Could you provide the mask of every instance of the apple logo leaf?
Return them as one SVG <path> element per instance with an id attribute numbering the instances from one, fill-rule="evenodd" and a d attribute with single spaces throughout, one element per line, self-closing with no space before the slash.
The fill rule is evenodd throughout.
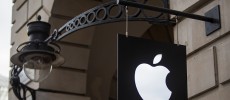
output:
<path id="1" fill-rule="evenodd" d="M 156 64 L 160 62 L 162 58 L 162 54 L 158 54 L 154 57 L 153 64 Z"/>

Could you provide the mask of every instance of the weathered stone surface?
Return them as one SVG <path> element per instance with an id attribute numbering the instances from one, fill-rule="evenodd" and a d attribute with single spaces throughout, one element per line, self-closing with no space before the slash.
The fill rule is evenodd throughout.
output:
<path id="1" fill-rule="evenodd" d="M 20 44 L 29 40 L 29 38 L 27 34 L 27 26 L 26 26 L 22 27 L 22 28 L 19 32 L 15 34 L 16 36 L 15 35 L 15 40 L 17 40 L 17 43 L 14 44 L 17 46 L 21 45 Z"/>
<path id="2" fill-rule="evenodd" d="M 64 38 L 63 37 L 62 41 L 74 43 L 79 44 L 90 46 L 91 45 L 95 30 L 95 27 L 90 27 L 86 29 L 79 30 L 76 32 L 72 33 Z"/>
<path id="3" fill-rule="evenodd" d="M 16 9 L 16 5 L 14 4 L 12 8 L 12 18 L 11 23 L 14 24 L 16 20 L 16 17 L 15 19 L 17 11 Z"/>
<path id="4" fill-rule="evenodd" d="M 42 0 L 28 0 L 28 18 L 30 19 L 42 6 Z"/>
<path id="5" fill-rule="evenodd" d="M 221 88 L 219 95 L 219 99 L 215 99 L 218 100 L 229 100 L 230 96 L 229 94 L 230 92 L 230 83 L 229 82 L 227 83 L 223 85 L 222 84 L 220 88 Z M 211 100 L 211 99 L 210 98 L 210 100 Z M 213 98 L 213 100 L 214 100 L 214 99 Z"/>
<path id="6" fill-rule="evenodd" d="M 90 50 L 87 48 L 83 48 L 72 45 L 61 44 L 60 47 L 61 45 L 62 50 L 61 54 L 64 58 L 65 59 L 65 63 L 61 66 L 70 68 L 81 69 L 86 70 L 88 67 L 88 62 Z"/>
<path id="7" fill-rule="evenodd" d="M 230 39 L 225 39 L 225 40 L 221 42 L 216 46 L 217 48 L 217 56 L 219 75 L 219 79 L 220 83 L 222 83 L 230 79 L 230 72 L 229 74 L 230 70 L 230 49 L 229 51 L 230 47 Z"/>
<path id="8" fill-rule="evenodd" d="M 170 0 L 170 8 L 175 10 L 184 11 L 186 9 L 199 1 L 201 0 Z"/>
<path id="9" fill-rule="evenodd" d="M 206 93 L 202 95 L 195 97 L 192 99 L 189 100 L 229 100 L 230 96 L 229 94 L 230 90 L 230 85 L 228 82 L 227 84 L 221 85 L 219 87 L 209 91 Z"/>
<path id="10" fill-rule="evenodd" d="M 14 45 L 16 40 L 15 41 L 15 36 L 16 36 L 14 32 L 13 31 L 13 27 L 11 27 L 11 35 L 10 44 L 13 46 Z"/>
<path id="11" fill-rule="evenodd" d="M 20 44 L 29 40 L 28 36 L 27 35 L 27 27 L 25 26 L 17 33 L 11 32 L 12 36 L 11 37 L 11 43 L 14 43 L 11 48 L 11 53 L 10 54 L 12 55 L 16 53 L 16 49 Z M 13 31 L 13 28 L 12 29 Z"/>
<path id="12" fill-rule="evenodd" d="M 189 24 L 192 22 L 188 20 L 185 20 L 181 22 L 176 26 L 174 28 L 174 43 L 178 44 L 176 43 L 181 44 L 187 46 L 187 48 L 186 46 L 187 51 L 192 51 L 190 49 L 192 48 L 189 46 L 188 45 L 188 34 L 190 33 L 191 29 L 192 28 L 187 28 L 187 25 L 184 24 Z M 188 29 L 183 29 L 186 28 Z"/>
<path id="13" fill-rule="evenodd" d="M 44 0 L 42 1 L 43 5 L 44 9 L 46 9 L 50 14 L 53 7 L 54 1 L 55 0 Z"/>
<path id="14" fill-rule="evenodd" d="M 15 4 L 17 10 L 21 8 L 20 7 L 28 0 L 15 0 L 13 1 Z M 16 2 L 14 2 L 14 1 L 15 1 Z"/>
<path id="15" fill-rule="evenodd" d="M 55 9 L 52 10 L 53 15 L 54 14 L 66 16 L 71 17 L 73 17 L 77 15 L 82 13 L 83 12 L 89 10 L 87 9 L 91 9 L 91 8 L 96 6 L 99 5 L 99 2 L 97 2 L 93 0 L 77 0 L 79 1 L 73 0 L 64 0 L 66 1 L 61 0 L 57 0 L 57 2 L 56 0 L 53 6 Z M 67 5 L 69 6 L 66 6 Z"/>
<path id="16" fill-rule="evenodd" d="M 14 28 L 16 28 L 12 30 L 15 30 L 16 34 L 18 32 L 21 27 L 23 27 L 23 25 L 25 25 L 27 21 L 28 17 L 27 18 L 28 10 L 28 4 L 27 3 L 29 2 L 25 2 L 22 6 L 17 12 L 15 16 L 16 16 L 15 19 L 16 21 L 13 27 Z"/>
<path id="17" fill-rule="evenodd" d="M 85 94 L 86 92 L 86 73 L 76 71 L 68 69 L 53 69 L 52 72 L 48 78 L 44 81 L 43 81 L 39 84 L 39 88 L 46 89 L 61 91 L 66 92 L 81 94 Z"/>
<path id="18" fill-rule="evenodd" d="M 217 0 L 220 2 L 221 16 L 221 26 L 222 24 L 221 35 L 223 35 L 229 33 L 230 29 L 230 18 L 229 20 L 230 15 L 229 8 L 230 10 L 229 3 L 230 5 L 230 0 Z"/>
<path id="19" fill-rule="evenodd" d="M 213 48 L 209 48 L 209 49 L 204 50 L 195 54 L 189 58 L 188 59 L 187 63 L 188 69 L 188 91 L 189 97 L 193 96 L 197 94 L 207 90 L 215 86 L 216 86 L 215 72 L 214 59 L 214 53 Z"/>
<path id="20" fill-rule="evenodd" d="M 220 99 L 219 93 L 219 89 L 217 87 L 216 89 L 209 91 L 205 94 L 200 96 L 195 97 L 192 99 L 188 99 L 191 100 L 229 100 L 227 99 Z"/>
<path id="21" fill-rule="evenodd" d="M 51 28 L 52 31 L 51 32 L 55 29 L 59 29 L 60 28 L 67 22 L 69 21 L 66 19 L 59 18 L 53 17 L 52 16 L 49 20 L 49 23 L 52 25 Z"/>
<path id="22" fill-rule="evenodd" d="M 36 100 L 90 100 L 90 98 L 85 96 L 80 96 L 74 95 L 62 94 L 56 93 L 44 92 L 40 91 L 36 93 L 36 98 L 37 96 Z"/>

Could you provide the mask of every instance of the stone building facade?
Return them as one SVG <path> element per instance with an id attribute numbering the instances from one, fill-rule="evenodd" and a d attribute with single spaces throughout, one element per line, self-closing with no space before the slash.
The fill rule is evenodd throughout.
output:
<path id="1" fill-rule="evenodd" d="M 230 48 L 230 25 L 229 0 L 169 0 L 171 9 L 202 15 L 216 5 L 220 5 L 221 21 L 222 28 L 209 36 L 205 36 L 205 22 L 187 18 L 179 20 L 178 24 L 174 26 L 168 27 L 157 25 L 153 25 L 146 22 L 130 22 L 129 26 L 130 32 L 129 30 L 130 35 L 153 39 L 158 41 L 167 42 L 173 41 L 187 46 L 188 88 L 188 98 L 191 100 L 229 100 L 230 86 L 229 79 L 230 81 L 230 51 L 226 49 Z M 116 64 L 116 33 L 124 33 L 125 27 L 124 29 L 125 23 L 123 22 L 95 26 L 78 31 L 62 39 L 58 44 L 63 48 L 61 53 L 64 57 L 66 61 L 62 67 L 53 69 L 51 75 L 44 81 L 40 83 L 35 83 L 28 81 L 25 76 L 21 76 L 23 83 L 35 88 L 39 88 L 36 94 L 36 99 L 41 100 L 116 100 L 117 91 Z M 16 47 L 20 44 L 28 40 L 27 33 L 27 28 L 26 24 L 32 21 L 36 21 L 36 17 L 41 14 L 42 18 L 42 21 L 48 22 L 52 25 L 52 29 L 59 28 L 77 15 L 91 8 L 111 0 L 13 0 L 12 23 L 13 24 L 11 34 L 11 55 L 16 54 Z M 9 93 L 9 100 L 16 100 L 16 99 L 10 86 Z M 169 39 L 164 33 L 169 32 Z M 161 34 L 153 34 L 155 33 L 163 33 Z M 30 99 L 30 95 L 28 95 L 28 99 Z"/>

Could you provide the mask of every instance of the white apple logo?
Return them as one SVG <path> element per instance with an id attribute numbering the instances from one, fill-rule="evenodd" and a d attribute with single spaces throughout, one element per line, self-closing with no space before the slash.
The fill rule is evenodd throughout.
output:
<path id="1" fill-rule="evenodd" d="M 139 93 L 143 100 L 169 100 L 170 96 L 171 96 L 171 92 L 168 88 L 166 84 L 166 78 L 169 72 L 170 72 L 166 67 L 162 66 L 157 66 L 153 67 L 148 64 L 144 63 L 141 64 L 137 66 L 135 73 L 135 81 L 136 87 Z M 153 64 L 156 64 L 160 62 L 162 57 L 162 54 L 159 54 L 154 57 Z"/>

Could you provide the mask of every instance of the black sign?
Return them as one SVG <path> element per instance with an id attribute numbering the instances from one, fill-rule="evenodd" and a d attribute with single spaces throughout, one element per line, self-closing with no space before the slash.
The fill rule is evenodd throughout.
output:
<path id="1" fill-rule="evenodd" d="M 132 37 L 127 37 L 123 35 L 118 35 L 118 100 L 187 100 L 187 80 L 186 57 L 186 47 L 181 45 L 169 44 L 160 43 L 150 40 L 140 38 Z"/>

